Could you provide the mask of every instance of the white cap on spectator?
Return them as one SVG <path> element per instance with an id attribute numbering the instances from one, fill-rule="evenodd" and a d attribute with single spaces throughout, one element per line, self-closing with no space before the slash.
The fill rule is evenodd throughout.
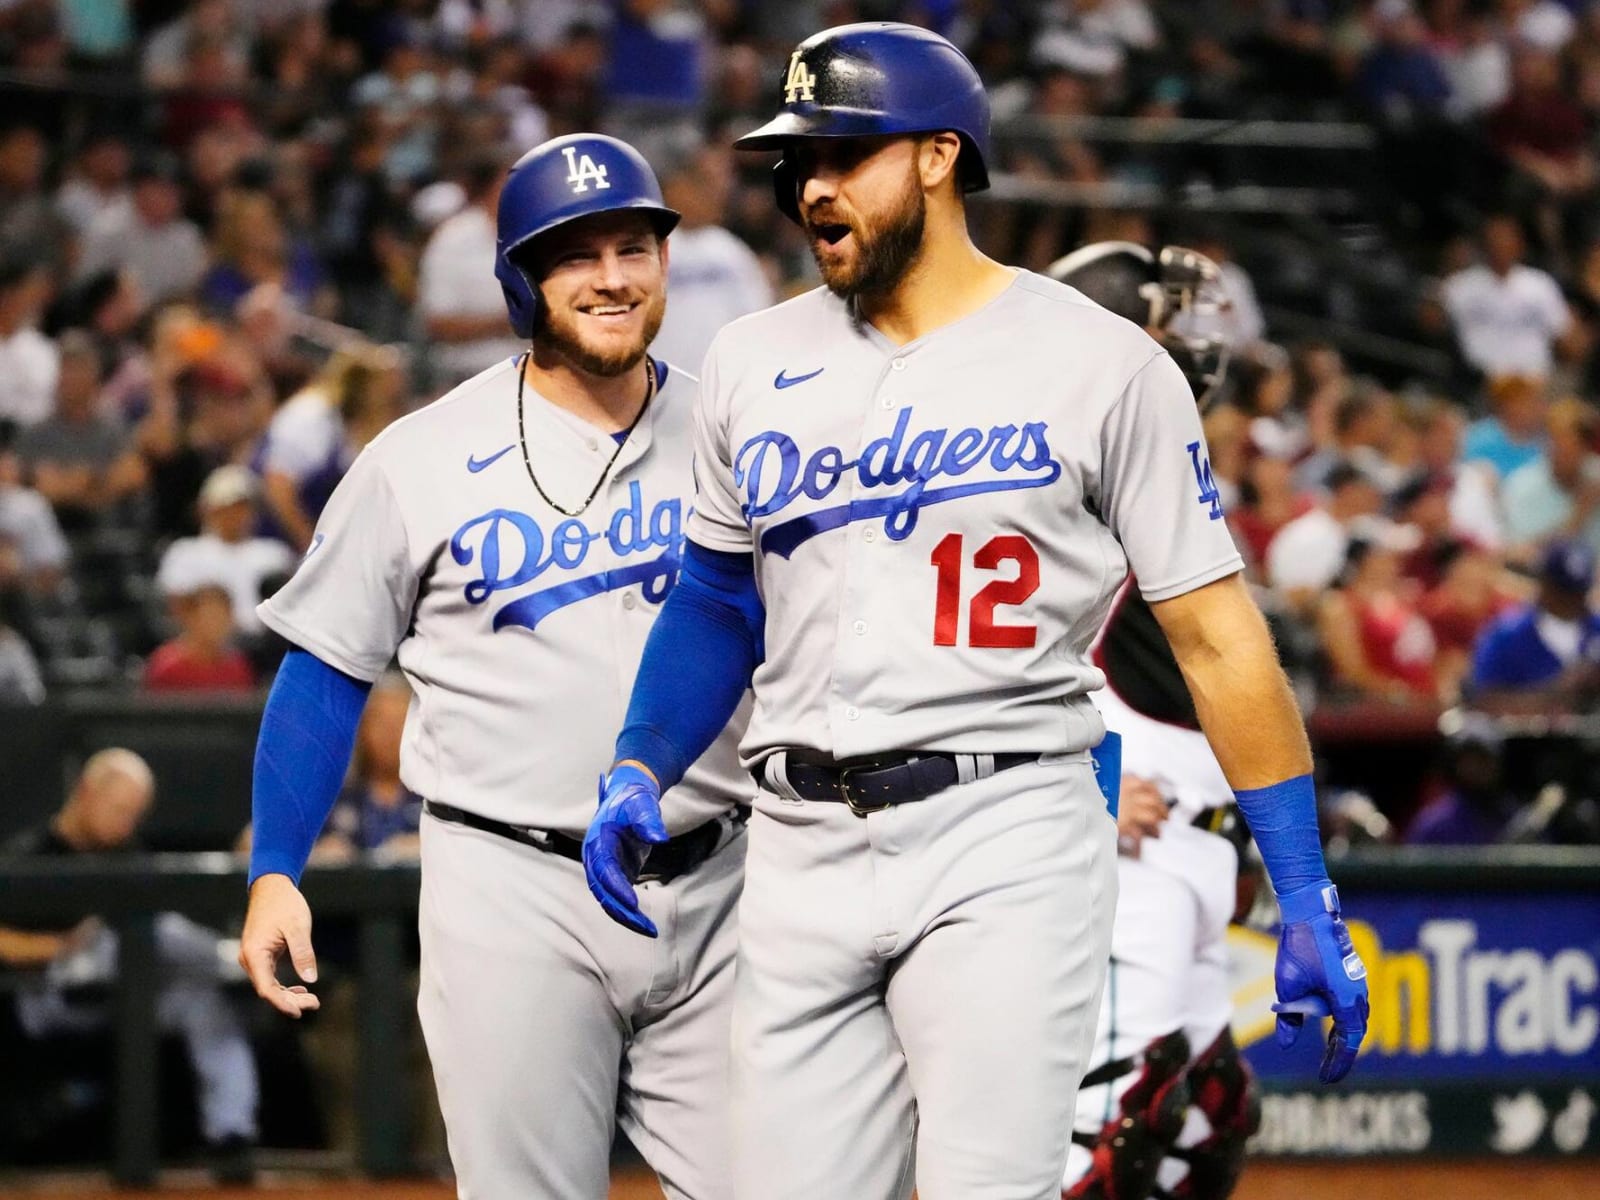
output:
<path id="1" fill-rule="evenodd" d="M 189 538 L 176 542 L 162 559 L 157 576 L 157 584 L 163 595 L 170 597 L 189 596 L 208 588 L 217 588 L 226 592 L 230 590 L 231 577 L 225 553 L 212 539 Z"/>
<path id="2" fill-rule="evenodd" d="M 1419 548 L 1423 540 L 1423 533 L 1417 526 L 1393 521 L 1376 515 L 1360 517 L 1351 522 L 1349 531 L 1352 541 L 1362 541 L 1386 550 L 1402 554 L 1409 553 Z"/>
<path id="3" fill-rule="evenodd" d="M 255 475 L 248 468 L 237 465 L 227 465 L 216 469 L 207 477 L 200 491 L 198 499 L 199 507 L 204 511 L 245 501 L 254 501 L 259 493 Z"/>
<path id="4" fill-rule="evenodd" d="M 430 230 L 463 209 L 467 202 L 467 196 L 463 188 L 453 181 L 443 180 L 428 185 L 419 190 L 412 199 L 411 212 L 414 219 L 423 227 Z"/>

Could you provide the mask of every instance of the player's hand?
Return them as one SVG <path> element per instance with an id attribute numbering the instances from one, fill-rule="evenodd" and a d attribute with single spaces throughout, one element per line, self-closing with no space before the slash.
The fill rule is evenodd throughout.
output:
<path id="1" fill-rule="evenodd" d="M 1336 887 L 1326 881 L 1279 898 L 1284 920 L 1275 967 L 1277 998 L 1277 1040 L 1280 1046 L 1291 1046 L 1299 1037 L 1307 1018 L 1333 1018 L 1327 1049 L 1319 1071 L 1320 1081 L 1333 1084 L 1348 1075 L 1366 1032 L 1369 1008 L 1365 966 L 1353 948 L 1349 932 L 1342 920 Z"/>
<path id="2" fill-rule="evenodd" d="M 1137 859 L 1144 837 L 1160 837 L 1160 829 L 1169 812 L 1168 802 L 1154 783 L 1141 777 L 1124 774 L 1121 779 L 1118 815 L 1118 842 L 1120 853 Z"/>
<path id="3" fill-rule="evenodd" d="M 264 874 L 251 887 L 238 958 L 257 994 L 289 1017 L 297 1018 L 320 1007 L 320 1000 L 303 985 L 286 986 L 278 982 L 276 971 L 280 955 L 287 950 L 297 976 L 306 983 L 315 983 L 318 974 L 310 937 L 312 920 L 308 904 L 292 880 L 281 874 Z"/>
<path id="4" fill-rule="evenodd" d="M 583 842 L 583 860 L 588 886 L 607 914 L 625 927 L 652 938 L 657 936 L 657 927 L 640 909 L 634 884 L 650 845 L 669 840 L 660 809 L 660 788 L 656 780 L 641 767 L 623 763 L 600 779 L 600 803 Z"/>

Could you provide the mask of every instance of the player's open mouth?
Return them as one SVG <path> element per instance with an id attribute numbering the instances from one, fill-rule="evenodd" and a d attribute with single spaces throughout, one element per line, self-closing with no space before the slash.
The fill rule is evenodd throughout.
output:
<path id="1" fill-rule="evenodd" d="M 811 226 L 815 238 L 830 246 L 838 245 L 851 231 L 850 225 L 841 223 L 824 223 Z"/>

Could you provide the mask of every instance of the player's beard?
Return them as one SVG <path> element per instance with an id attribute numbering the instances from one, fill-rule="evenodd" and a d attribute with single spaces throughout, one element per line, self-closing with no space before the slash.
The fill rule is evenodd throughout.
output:
<path id="1" fill-rule="evenodd" d="M 667 298 L 663 289 L 643 301 L 644 323 L 639 338 L 626 347 L 601 349 L 585 342 L 577 324 L 581 314 L 547 309 L 533 340 L 537 350 L 564 358 L 586 373 L 603 378 L 613 378 L 627 373 L 641 362 L 663 323 Z"/>
<path id="2" fill-rule="evenodd" d="M 856 222 L 842 222 L 830 208 L 820 207 L 807 216 L 808 232 L 823 224 L 836 223 L 848 224 L 856 247 L 855 259 L 847 264 L 826 260 L 814 239 L 811 249 L 823 281 L 832 292 L 847 300 L 862 296 L 886 295 L 895 288 L 914 264 L 921 252 L 926 216 L 926 200 L 915 168 L 908 173 L 906 187 L 894 209 L 868 227 Z"/>

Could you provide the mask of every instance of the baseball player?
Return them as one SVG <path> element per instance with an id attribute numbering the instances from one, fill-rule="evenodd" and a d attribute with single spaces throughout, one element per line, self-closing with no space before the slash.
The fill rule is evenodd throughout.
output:
<path id="1" fill-rule="evenodd" d="M 677 577 L 691 490 L 693 378 L 645 353 L 665 309 L 666 239 L 676 221 L 645 161 L 615 139 L 580 133 L 541 144 L 512 167 L 499 200 L 497 268 L 513 326 L 531 350 L 484 371 L 372 441 L 334 492 L 294 578 L 260 609 L 264 623 L 294 643 L 267 702 L 257 754 L 250 905 L 240 955 L 260 994 L 291 1017 L 318 1007 L 305 985 L 279 986 L 273 968 L 285 948 L 302 981 L 316 980 L 309 911 L 295 884 L 337 792 L 367 688 L 395 654 L 414 691 L 400 752 L 403 783 L 423 798 L 420 1009 L 461 1198 L 596 1200 L 608 1194 L 609 1152 L 617 1120 L 655 1168 L 669 1197 L 717 1200 L 728 1195 L 727 1054 L 737 899 L 745 841 L 737 805 L 751 790 L 737 762 L 738 723 L 713 737 L 660 807 L 660 843 L 638 862 L 639 902 L 663 933 L 648 944 L 607 921 L 585 894 L 580 843 L 649 628 Z"/>
<path id="2" fill-rule="evenodd" d="M 1226 930 L 1236 905 L 1239 840 L 1247 840 L 1229 785 L 1203 734 L 1183 676 L 1154 615 L 1130 577 L 1117 594 L 1110 617 L 1090 651 L 1107 684 L 1092 696 L 1107 725 L 1121 736 L 1118 891 L 1108 978 L 1087 1073 L 1080 1091 L 1064 1195 L 1085 1200 L 1146 1200 L 1159 1181 L 1196 1200 L 1224 1200 L 1239 1177 L 1246 1142 L 1260 1119 L 1252 1078 L 1232 1039 Z M 1217 265 L 1194 251 L 1169 245 L 1156 253 L 1134 243 L 1108 242 L 1084 247 L 1053 264 L 1046 274 L 1145 328 L 1181 368 L 1202 411 L 1225 371 L 1227 346 L 1218 338 L 1182 334 L 1186 319 L 1225 307 Z"/>
<path id="3" fill-rule="evenodd" d="M 1213 747 L 1261 844 L 1288 918 L 1278 970 L 1286 1037 L 1316 1013 L 1335 1017 L 1323 1077 L 1344 1076 L 1365 1029 L 1364 983 L 1321 858 L 1305 733 L 1215 499 L 1195 402 L 1181 371 L 1147 333 L 1056 282 L 984 258 L 967 235 L 964 194 L 987 186 L 988 102 L 974 69 L 950 42 L 912 25 L 873 23 L 832 28 L 801 43 L 785 64 L 780 115 L 736 144 L 783 154 L 774 174 L 778 204 L 807 234 L 825 287 L 727 325 L 707 352 L 696 413 L 696 497 L 680 581 L 652 632 L 584 856 L 591 888 L 618 921 L 648 930 L 628 878 L 631 857 L 661 834 L 657 796 L 702 749 L 753 680 L 756 705 L 740 753 L 761 784 L 750 833 L 733 1022 L 734 1189 L 737 1197 L 905 1197 L 1056 1197 L 1062 1184 L 1076 1091 L 1090 1050 L 1107 963 L 1116 886 L 1115 829 L 1089 760 L 1106 727 L 1087 694 L 1102 683 L 1086 652 L 1130 566 L 1176 654 Z"/>

